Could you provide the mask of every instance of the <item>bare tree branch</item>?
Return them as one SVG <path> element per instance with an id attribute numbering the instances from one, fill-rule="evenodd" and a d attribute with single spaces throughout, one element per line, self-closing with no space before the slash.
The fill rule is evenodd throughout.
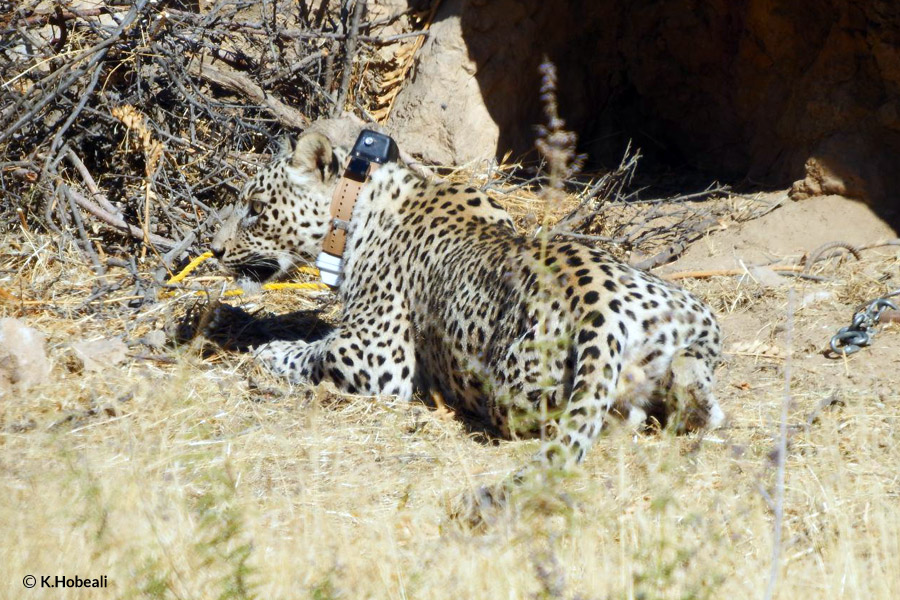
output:
<path id="1" fill-rule="evenodd" d="M 297 110 L 285 104 L 273 96 L 267 93 L 247 76 L 239 72 L 217 68 L 210 65 L 195 61 L 190 64 L 189 71 L 193 74 L 215 84 L 239 93 L 255 104 L 264 106 L 283 124 L 300 129 L 304 128 L 309 125 L 309 119 Z"/>

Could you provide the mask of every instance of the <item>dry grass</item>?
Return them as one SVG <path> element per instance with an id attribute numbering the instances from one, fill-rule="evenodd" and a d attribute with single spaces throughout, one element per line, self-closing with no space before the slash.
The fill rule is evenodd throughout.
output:
<path id="1" fill-rule="evenodd" d="M 24 575 L 109 576 L 109 590 L 69 590 L 68 598 L 136 597 L 181 598 L 760 598 L 766 585 L 772 551 L 775 440 L 784 382 L 781 358 L 733 355 L 720 373 L 719 394 L 731 426 L 706 438 L 639 435 L 615 428 L 599 441 L 581 470 L 554 490 L 523 490 L 509 513 L 488 528 L 475 531 L 447 517 L 451 501 L 477 484 L 495 482 L 537 448 L 534 442 L 484 442 L 448 413 L 382 399 L 338 396 L 327 389 L 291 388 L 259 371 L 241 354 L 201 354 L 199 343 L 164 350 L 165 362 L 148 358 L 154 352 L 135 344 L 127 361 L 98 373 L 83 370 L 68 345 L 74 340 L 119 335 L 130 341 L 176 320 L 195 299 L 183 296 L 129 311 L 109 293 L 103 306 L 79 307 L 90 294 L 91 272 L 73 250 L 56 255 L 41 238 L 9 237 L 0 257 L 0 287 L 31 301 L 0 304 L 0 315 L 18 317 L 46 333 L 55 368 L 49 381 L 24 393 L 0 398 L 0 535 L 0 597 L 59 597 L 59 590 L 23 590 Z M 873 348 L 847 362 L 827 362 L 818 353 L 823 331 L 847 320 L 853 304 L 884 291 L 879 274 L 897 272 L 898 256 L 887 253 L 838 268 L 838 283 L 799 282 L 794 371 L 784 505 L 784 544 L 775 597 L 900 598 L 900 495 L 897 385 L 900 359 L 897 328 L 880 333 Z M 753 335 L 775 346 L 783 343 L 786 291 L 732 278 L 685 282 L 721 312 L 730 344 Z M 297 307 L 298 300 L 282 292 L 262 298 L 267 307 Z M 830 395 L 840 400 L 807 425 L 807 416 Z M 817 291 L 830 291 L 830 299 L 804 306 L 801 299 Z M 108 280 L 130 277 L 111 269 Z"/>

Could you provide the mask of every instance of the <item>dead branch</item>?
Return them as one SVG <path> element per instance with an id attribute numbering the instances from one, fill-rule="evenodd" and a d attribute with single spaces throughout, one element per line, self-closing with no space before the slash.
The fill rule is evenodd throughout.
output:
<path id="1" fill-rule="evenodd" d="M 102 209 L 106 211 L 115 218 L 124 221 L 120 211 L 110 203 L 100 189 L 80 158 L 70 148 L 66 148 L 64 153 L 66 158 L 78 171 L 82 178 L 86 187 L 91 194 L 93 200 L 99 204 Z"/>
<path id="2" fill-rule="evenodd" d="M 332 116 L 343 110 L 349 89 L 352 71 L 351 66 L 355 54 L 358 41 L 359 31 L 359 24 L 363 11 L 365 8 L 366 0 L 356 0 L 350 23 L 350 30 L 345 53 L 341 82 L 339 90 L 332 112 Z"/>
<path id="3" fill-rule="evenodd" d="M 40 10 L 28 17 L 14 18 L 10 24 L 19 27 L 31 27 L 44 25 L 52 21 L 64 20 L 83 19 L 108 14 L 122 10 L 122 8 L 106 6 L 94 8 L 77 9 L 67 8 L 63 8 L 56 6 L 53 11 L 47 10 Z M 5 35 L 12 33 L 16 31 L 15 27 L 11 27 L 1 31 L 0 34 Z"/>
<path id="4" fill-rule="evenodd" d="M 805 264 L 804 273 L 808 273 L 814 264 L 820 260 L 824 260 L 834 255 L 822 256 L 826 251 L 837 248 L 841 248 L 846 250 L 858 260 L 861 259 L 860 249 L 850 244 L 839 241 L 834 241 L 822 245 L 812 251 L 804 262 Z"/>
<path id="5" fill-rule="evenodd" d="M 709 230 L 718 224 L 717 220 L 713 218 L 708 218 L 688 227 L 684 233 L 684 238 L 666 248 L 652 257 L 634 264 L 637 269 L 648 270 L 669 262 L 673 260 L 682 254 L 690 244 L 698 240 Z"/>
<path id="6" fill-rule="evenodd" d="M 75 203 L 105 223 L 123 232 L 127 233 L 136 239 L 140 240 L 144 240 L 144 233 L 142 229 L 127 223 L 123 220 L 105 211 L 76 191 L 68 188 L 68 192 Z M 148 242 L 166 249 L 175 247 L 176 242 L 155 234 L 148 234 Z"/>
<path id="7" fill-rule="evenodd" d="M 827 254 L 825 252 L 832 249 L 846 249 L 857 261 L 862 259 L 861 252 L 864 250 L 893 245 L 900 245 L 900 238 L 897 239 L 885 240 L 861 246 L 855 246 L 845 242 L 839 241 L 829 242 L 818 247 L 808 254 L 802 262 L 806 267 L 803 273 L 808 273 L 814 264 L 822 260 L 826 260 L 840 255 L 840 252 Z"/>
<path id="8" fill-rule="evenodd" d="M 328 52 L 323 49 L 307 56 L 288 68 L 280 71 L 263 81 L 263 85 L 268 86 L 293 76 L 303 69 L 317 61 L 321 60 L 327 56 Z"/>
<path id="9" fill-rule="evenodd" d="M 156 260 L 170 269 L 186 254 L 198 254 L 216 228 L 215 210 L 234 200 L 247 176 L 273 152 L 285 131 L 303 130 L 317 117 L 330 115 L 336 106 L 359 107 L 357 114 L 366 115 L 355 93 L 361 63 L 371 69 L 375 46 L 426 36 L 424 32 L 400 29 L 418 26 L 407 10 L 365 24 L 365 0 L 356 3 L 323 3 L 315 10 L 298 9 L 290 0 L 267 0 L 264 18 L 244 2 L 222 1 L 204 12 L 188 3 L 174 7 L 144 0 L 127 3 L 99 0 L 87 8 L 28 0 L 0 19 L 3 41 L 0 53 L 0 155 L 10 157 L 0 162 L 0 221 L 32 231 L 50 230 L 62 247 L 72 241 L 85 251 L 85 261 L 98 268 L 92 250 L 103 259 L 135 255 L 136 248 L 159 247 Z M 402 159 L 425 176 L 433 174 L 405 153 Z M 104 227 L 104 235 L 91 237 L 91 220 Z M 146 140 L 160 144 L 159 152 L 147 151 Z"/>
<path id="10" fill-rule="evenodd" d="M 28 122 L 43 108 L 61 94 L 69 89 L 74 82 L 86 73 L 92 70 L 106 55 L 109 49 L 119 38 L 122 34 L 137 18 L 141 13 L 149 0 L 139 0 L 131 9 L 119 25 L 109 37 L 95 44 L 84 51 L 72 61 L 74 65 L 84 58 L 91 57 L 87 64 L 82 68 L 78 69 L 42 97 L 37 103 L 15 122 L 0 134 L 0 143 L 15 133 L 24 124 Z M 70 70 L 59 69 L 50 75 L 62 74 Z"/>
<path id="11" fill-rule="evenodd" d="M 878 241 L 871 244 L 866 244 L 858 248 L 861 250 L 865 250 L 888 246 L 900 246 L 900 238 L 894 238 L 890 239 Z"/>
<path id="12" fill-rule="evenodd" d="M 80 212 L 76 207 L 74 199 L 67 186 L 63 185 L 60 187 L 62 194 L 67 200 L 72 213 L 81 242 L 81 248 L 85 255 L 89 257 L 95 271 L 100 276 L 106 271 L 99 259 L 85 231 Z"/>
<path id="13" fill-rule="evenodd" d="M 235 71 L 228 71 L 200 62 L 192 62 L 189 67 L 190 72 L 210 82 L 239 93 L 255 104 L 265 106 L 282 123 L 288 126 L 302 129 L 309 125 L 309 119 L 296 110 L 290 107 L 271 95 L 267 93 L 247 76 Z"/>
<path id="14" fill-rule="evenodd" d="M 631 184 L 639 161 L 641 156 L 639 151 L 632 151 L 630 145 L 626 150 L 618 168 L 602 176 L 584 193 L 582 201 L 574 210 L 558 221 L 549 233 L 550 239 L 557 235 L 567 231 L 573 232 L 586 231 L 597 217 L 600 210 L 605 203 L 622 199 L 621 195 L 624 189 Z"/>
<path id="15" fill-rule="evenodd" d="M 685 271 L 658 275 L 664 279 L 669 280 L 690 279 L 688 278 L 700 279 L 721 276 L 735 276 L 747 273 L 747 269 L 720 269 L 716 270 Z M 766 268 L 776 272 L 799 273 L 803 272 L 803 267 L 799 265 L 773 265 Z"/>

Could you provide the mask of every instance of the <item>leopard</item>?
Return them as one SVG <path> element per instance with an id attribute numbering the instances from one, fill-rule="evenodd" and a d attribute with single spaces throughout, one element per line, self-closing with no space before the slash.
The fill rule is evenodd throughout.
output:
<path id="1" fill-rule="evenodd" d="M 383 164 L 363 185 L 348 225 L 342 284 L 336 290 L 342 309 L 333 330 L 318 340 L 271 341 L 253 349 L 258 362 L 296 384 L 317 384 L 328 379 L 343 393 L 412 399 L 432 396 L 508 438 L 540 436 L 539 448 L 526 468 L 572 469 L 581 463 L 607 423 L 617 419 L 639 426 L 653 425 L 687 433 L 717 429 L 726 418 L 715 396 L 715 371 L 721 360 L 722 334 L 712 309 L 682 287 L 619 260 L 609 250 L 572 237 L 519 233 L 510 214 L 489 194 L 472 186 L 423 175 L 400 161 Z M 245 284 L 258 284 L 284 277 L 317 258 L 331 223 L 330 204 L 349 153 L 320 133 L 304 133 L 249 179 L 215 235 L 210 249 L 227 272 Z"/>

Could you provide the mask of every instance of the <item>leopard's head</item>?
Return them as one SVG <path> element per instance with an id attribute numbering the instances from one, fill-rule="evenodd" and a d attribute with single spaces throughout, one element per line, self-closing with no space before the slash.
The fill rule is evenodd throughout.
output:
<path id="1" fill-rule="evenodd" d="M 237 202 L 220 213 L 223 220 L 210 248 L 225 269 L 244 284 L 261 283 L 281 277 L 297 265 L 307 264 L 315 260 L 327 232 L 331 198 L 346 151 L 334 148 L 326 137 L 317 133 L 310 133 L 301 137 L 292 145 L 287 145 L 281 153 L 246 183 Z"/>

